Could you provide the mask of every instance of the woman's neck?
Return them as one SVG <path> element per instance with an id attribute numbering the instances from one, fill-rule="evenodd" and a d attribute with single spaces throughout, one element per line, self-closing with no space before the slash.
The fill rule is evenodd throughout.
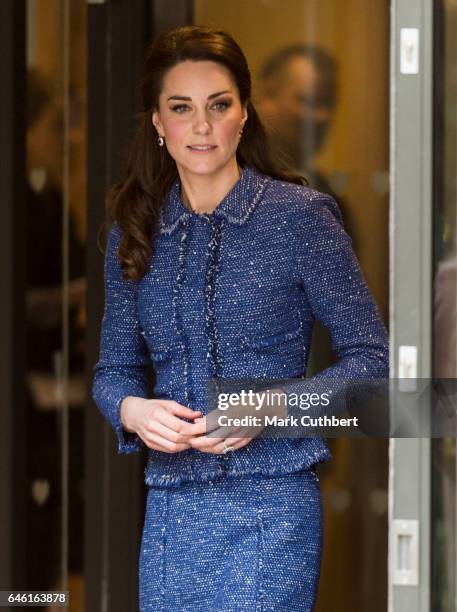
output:
<path id="1" fill-rule="evenodd" d="M 180 172 L 181 186 L 181 197 L 184 204 L 188 209 L 198 214 L 209 213 L 213 212 L 239 179 L 241 175 L 242 171 L 235 160 L 235 164 L 215 174 L 196 175 L 184 172 Z"/>

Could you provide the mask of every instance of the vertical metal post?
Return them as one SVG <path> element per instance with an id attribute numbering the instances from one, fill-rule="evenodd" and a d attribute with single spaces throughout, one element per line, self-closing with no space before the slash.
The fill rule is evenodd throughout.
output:
<path id="1" fill-rule="evenodd" d="M 433 17 L 432 0 L 393 0 L 391 6 L 391 123 L 390 134 L 391 202 L 390 233 L 391 239 L 390 272 L 391 377 L 398 378 L 407 366 L 413 377 L 424 378 L 431 377 L 432 208 L 432 21 Z M 429 611 L 430 604 L 430 438 L 390 439 L 389 458 L 389 612 Z M 403 364 L 403 355 L 415 355 L 415 363 Z M 398 563 L 407 563 L 409 567 L 399 567 Z"/>

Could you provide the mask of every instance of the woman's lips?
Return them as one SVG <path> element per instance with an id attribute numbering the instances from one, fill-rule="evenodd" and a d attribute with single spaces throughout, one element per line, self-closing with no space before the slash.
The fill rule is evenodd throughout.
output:
<path id="1" fill-rule="evenodd" d="M 188 145 L 188 147 L 192 152 L 201 153 L 208 153 L 214 150 L 217 147 L 214 145 Z"/>

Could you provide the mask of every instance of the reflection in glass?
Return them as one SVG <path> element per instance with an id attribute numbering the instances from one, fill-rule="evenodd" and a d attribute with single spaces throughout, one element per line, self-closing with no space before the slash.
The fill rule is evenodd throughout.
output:
<path id="1" fill-rule="evenodd" d="M 25 588 L 39 590 L 70 589 L 73 610 L 82 609 L 83 539 L 83 425 L 85 386 L 84 381 L 85 276 L 84 265 L 85 199 L 85 1 L 79 0 L 70 3 L 57 0 L 28 0 L 27 5 L 27 117 L 26 235 L 27 252 L 26 293 L 26 382 L 27 404 L 26 437 L 27 459 L 26 574 Z"/>

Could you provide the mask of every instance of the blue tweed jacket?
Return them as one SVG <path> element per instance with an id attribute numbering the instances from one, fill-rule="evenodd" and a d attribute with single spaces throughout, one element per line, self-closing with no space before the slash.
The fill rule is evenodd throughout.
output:
<path id="1" fill-rule="evenodd" d="M 124 431 L 119 418 L 120 401 L 128 395 L 147 397 L 146 368 L 151 359 L 157 377 L 153 397 L 173 400 L 206 413 L 207 381 L 211 378 L 295 378 L 294 391 L 300 390 L 306 369 L 314 319 L 318 319 L 330 332 L 337 361 L 315 378 L 389 377 L 389 352 L 387 331 L 352 248 L 351 239 L 344 230 L 341 213 L 333 197 L 310 188 L 274 179 L 246 165 L 239 180 L 211 214 L 199 214 L 189 211 L 181 201 L 179 177 L 175 181 L 162 207 L 155 249 L 147 274 L 139 281 L 124 281 L 116 252 L 122 232 L 115 223 L 109 234 L 105 258 L 105 303 L 99 359 L 94 369 L 92 396 L 99 409 L 118 435 L 118 453 L 131 453 L 147 447 L 146 484 L 167 487 L 187 481 L 203 481 L 224 475 L 231 476 L 257 472 L 269 475 L 295 472 L 332 457 L 326 442 L 320 437 L 289 439 L 259 437 L 233 452 L 217 455 L 191 448 L 179 453 L 167 453 L 148 448 L 136 434 Z"/>

